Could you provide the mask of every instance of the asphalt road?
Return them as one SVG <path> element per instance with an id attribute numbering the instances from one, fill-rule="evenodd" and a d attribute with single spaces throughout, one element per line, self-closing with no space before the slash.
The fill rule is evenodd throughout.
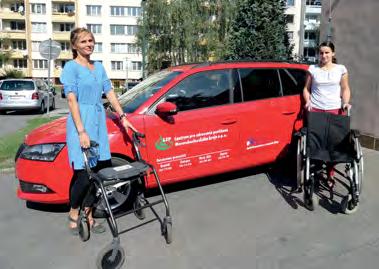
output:
<path id="1" fill-rule="evenodd" d="M 339 198 L 336 194 L 333 201 L 328 199 L 329 193 L 324 191 L 320 193 L 320 202 L 313 213 L 302 207 L 302 195 L 290 196 L 282 183 L 286 181 L 281 172 L 272 170 L 267 174 L 257 170 L 252 170 L 199 181 L 205 184 L 180 184 L 175 189 L 171 187 L 168 196 L 173 218 L 173 243 L 167 246 L 160 232 L 160 226 L 156 220 L 143 225 L 131 214 L 119 220 L 119 228 L 123 230 L 134 227 L 121 235 L 121 243 L 127 254 L 125 268 L 136 269 L 237 269 L 242 268 L 275 269 L 312 268 L 375 269 L 379 261 L 379 202 L 378 198 L 379 183 L 377 179 L 379 156 L 377 151 L 365 150 L 365 177 L 362 196 L 359 210 L 354 215 L 345 215 L 339 212 Z M 27 208 L 25 202 L 16 198 L 15 191 L 17 184 L 13 174 L 1 174 L 0 203 L 0 269 L 8 269 L 95 268 L 96 257 L 102 248 L 112 240 L 109 231 L 101 235 L 93 235 L 89 241 L 85 243 L 70 235 L 67 229 L 67 212 L 61 208 Z M 340 192 L 345 192 L 339 183 L 336 190 Z M 152 214 L 148 214 L 147 220 L 153 219 Z"/>
<path id="2" fill-rule="evenodd" d="M 1 126 L 0 131 L 0 138 L 6 135 L 14 132 L 26 126 L 28 120 L 42 115 L 37 112 L 31 111 L 9 111 L 4 115 L 0 115 Z M 61 111 L 67 109 L 67 103 L 66 99 L 62 99 L 58 93 L 55 97 L 56 106 L 56 110 L 51 111 L 50 115 L 55 115 Z"/>

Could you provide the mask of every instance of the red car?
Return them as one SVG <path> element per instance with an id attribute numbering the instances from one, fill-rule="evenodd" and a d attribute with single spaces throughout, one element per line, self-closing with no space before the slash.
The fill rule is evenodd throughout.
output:
<path id="1" fill-rule="evenodd" d="M 163 184 L 167 184 L 274 162 L 287 149 L 294 131 L 303 126 L 300 117 L 302 94 L 308 66 L 303 64 L 272 62 L 226 62 L 183 65 L 163 70 L 149 77 L 119 98 L 124 111 L 128 116 L 129 121 L 141 132 L 146 134 L 145 145 L 141 150 L 143 158 L 155 166 Z M 69 165 L 65 140 L 65 118 L 61 118 L 36 129 L 27 135 L 16 156 L 16 176 L 20 183 L 17 193 L 18 197 L 30 201 L 48 203 L 68 203 L 73 172 Z M 117 116 L 109 106 L 107 110 L 107 122 L 113 165 L 119 165 L 133 160 L 129 136 L 121 131 Z M 156 187 L 152 178 L 147 178 L 145 182 L 147 188 Z"/>

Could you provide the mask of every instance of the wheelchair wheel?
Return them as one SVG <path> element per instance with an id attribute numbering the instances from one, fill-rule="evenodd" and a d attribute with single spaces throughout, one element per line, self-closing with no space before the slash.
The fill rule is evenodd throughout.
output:
<path id="1" fill-rule="evenodd" d="M 125 261 L 125 251 L 120 245 L 108 244 L 98 255 L 96 263 L 98 269 L 117 269 L 121 268 Z M 116 250 L 114 258 L 113 256 L 112 258 L 113 251 Z"/>
<path id="2" fill-rule="evenodd" d="M 145 209 L 139 209 L 142 205 L 143 207 L 142 201 L 143 197 L 141 193 L 139 196 L 138 194 L 133 204 L 134 215 L 139 219 L 142 220 L 144 220 L 146 216 L 145 215 Z"/>
<path id="3" fill-rule="evenodd" d="M 84 242 L 88 240 L 90 237 L 90 228 L 88 220 L 84 213 L 83 213 L 79 215 L 78 226 L 79 235 L 80 239 Z"/>
<path id="4" fill-rule="evenodd" d="M 297 164 L 297 174 L 296 172 L 297 178 L 297 183 L 296 189 L 300 191 L 302 190 L 301 188 L 304 182 L 304 173 L 305 169 L 304 164 L 302 153 L 302 143 L 301 138 L 298 139 L 297 150 L 297 154 L 296 158 Z"/>
<path id="5" fill-rule="evenodd" d="M 303 196 L 304 200 L 304 207 L 311 211 L 314 211 L 315 207 L 318 203 L 317 195 L 316 197 L 314 194 L 314 180 L 313 176 L 310 175 L 310 159 L 308 158 L 307 157 L 305 167 L 305 171 L 304 190 Z"/>
<path id="6" fill-rule="evenodd" d="M 162 233 L 165 239 L 167 244 L 171 244 L 172 242 L 172 224 L 171 217 L 169 217 L 165 216 L 163 221 L 162 228 Z"/>
<path id="7" fill-rule="evenodd" d="M 345 195 L 341 202 L 341 208 L 342 212 L 348 215 L 355 213 L 358 209 L 359 205 L 359 203 L 357 203 L 355 204 L 352 198 L 352 195 L 350 194 L 346 196 Z"/>

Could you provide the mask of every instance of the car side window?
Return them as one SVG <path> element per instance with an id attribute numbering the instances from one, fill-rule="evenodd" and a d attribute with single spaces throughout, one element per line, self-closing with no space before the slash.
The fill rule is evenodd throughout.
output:
<path id="1" fill-rule="evenodd" d="M 183 111 L 214 106 L 222 105 L 230 103 L 230 84 L 231 70 L 227 69 L 225 70 L 219 70 L 199 72 L 186 78 L 171 89 L 165 96 L 166 101 L 175 103 L 179 111 Z"/>
<path id="2" fill-rule="evenodd" d="M 306 72 L 305 70 L 297 69 L 280 69 L 279 72 L 282 85 L 283 93 L 284 96 L 292 95 L 296 95 L 302 93 L 303 90 L 305 85 L 306 77 Z"/>
<path id="3" fill-rule="evenodd" d="M 243 92 L 243 101 L 250 101 L 277 97 L 281 96 L 279 79 L 277 69 L 258 69 L 244 68 L 239 70 Z"/>

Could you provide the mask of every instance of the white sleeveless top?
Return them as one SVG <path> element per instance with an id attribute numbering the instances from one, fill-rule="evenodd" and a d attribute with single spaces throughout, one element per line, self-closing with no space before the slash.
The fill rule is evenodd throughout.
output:
<path id="1" fill-rule="evenodd" d="M 340 83 L 342 76 L 348 71 L 344 65 L 335 64 L 331 70 L 323 70 L 317 65 L 310 65 L 309 70 L 312 76 L 311 95 L 310 101 L 312 107 L 324 110 L 328 110 L 337 109 L 341 108 L 342 103 L 341 98 L 341 88 Z"/>

